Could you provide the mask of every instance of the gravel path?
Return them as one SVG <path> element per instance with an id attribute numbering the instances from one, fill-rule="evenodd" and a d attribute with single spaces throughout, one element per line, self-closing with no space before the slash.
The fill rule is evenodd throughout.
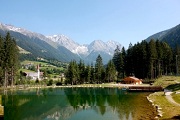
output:
<path id="1" fill-rule="evenodd" d="M 174 100 L 171 95 L 171 94 L 167 95 L 166 94 L 166 99 L 173 104 L 177 106 L 180 106 L 180 104 L 174 101 Z"/>

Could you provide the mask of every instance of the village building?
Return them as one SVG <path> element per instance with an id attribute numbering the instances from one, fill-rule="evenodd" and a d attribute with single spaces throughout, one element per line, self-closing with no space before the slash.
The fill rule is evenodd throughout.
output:
<path id="1" fill-rule="evenodd" d="M 142 84 L 142 79 L 139 79 L 133 76 L 128 77 L 124 78 L 123 83 L 128 84 Z"/>
<path id="2" fill-rule="evenodd" d="M 24 72 L 24 76 L 27 77 L 29 77 L 33 80 L 38 80 L 36 79 L 41 80 L 42 79 L 43 73 L 44 72 L 40 72 L 39 65 L 37 65 L 37 72 Z"/>

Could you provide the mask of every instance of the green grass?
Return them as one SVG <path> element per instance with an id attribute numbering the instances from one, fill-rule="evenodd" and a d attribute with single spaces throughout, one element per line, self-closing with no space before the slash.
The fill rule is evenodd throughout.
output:
<path id="1" fill-rule="evenodd" d="M 20 70 L 19 68 L 19 71 L 28 72 L 36 72 L 31 70 L 21 68 Z"/>
<path id="2" fill-rule="evenodd" d="M 46 68 L 51 69 L 55 68 L 58 69 L 62 70 L 65 68 L 61 67 L 58 67 L 45 62 L 32 61 L 26 60 L 20 63 L 23 64 L 27 64 L 31 63 L 36 66 L 39 64 L 40 66 L 41 64 L 40 69 L 48 69 Z"/>
<path id="3" fill-rule="evenodd" d="M 180 76 L 176 77 L 178 76 L 163 76 L 155 80 L 154 84 L 152 85 L 157 86 L 162 86 L 164 88 L 169 87 L 171 90 L 173 87 L 179 87 L 177 84 L 176 86 L 177 82 L 180 82 Z M 179 88 L 175 88 L 177 89 Z"/>
<path id="4" fill-rule="evenodd" d="M 31 63 L 35 65 L 42 64 L 40 65 L 45 66 L 49 64 L 45 62 L 32 61 L 26 60 L 20 63 L 23 64 L 27 64 Z"/>
<path id="5" fill-rule="evenodd" d="M 153 103 L 158 105 L 162 108 L 163 116 L 162 118 L 159 119 L 173 119 L 177 117 L 179 118 L 180 116 L 180 107 L 178 106 L 176 106 L 172 104 L 168 101 L 164 95 L 164 93 L 162 92 L 157 92 L 155 93 L 154 93 L 150 95 L 150 99 L 154 101 L 155 102 Z M 160 78 L 156 79 L 153 85 L 156 86 L 161 86 L 166 89 L 172 90 L 174 93 L 172 95 L 173 99 L 178 103 L 180 103 L 180 94 L 175 94 L 175 92 L 180 91 L 180 76 L 163 76 Z"/>
<path id="6" fill-rule="evenodd" d="M 163 114 L 162 118 L 159 119 L 172 119 L 176 116 L 179 116 L 180 114 L 180 107 L 178 106 L 176 106 L 170 103 L 165 97 L 163 92 L 157 92 L 155 93 L 154 93 L 149 96 L 152 101 L 154 101 L 153 103 L 156 105 L 160 106 L 162 109 Z"/>
<path id="7" fill-rule="evenodd" d="M 2 96 L 0 94 L 0 105 L 2 105 Z"/>
<path id="8" fill-rule="evenodd" d="M 172 96 L 175 101 L 180 104 L 180 94 L 177 94 L 173 93 Z"/>
<path id="9" fill-rule="evenodd" d="M 31 53 L 18 46 L 19 50 L 19 53 L 24 54 L 29 54 Z"/>

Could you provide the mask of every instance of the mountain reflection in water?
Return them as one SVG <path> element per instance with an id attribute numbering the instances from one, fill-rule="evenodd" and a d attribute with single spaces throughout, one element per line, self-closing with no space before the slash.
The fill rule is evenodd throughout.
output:
<path id="1" fill-rule="evenodd" d="M 4 119 L 11 120 L 41 120 L 85 120 L 83 119 L 90 120 L 111 120 L 109 119 L 116 120 L 130 120 L 139 118 L 143 118 L 145 116 L 142 114 L 148 114 L 145 119 L 149 119 L 153 118 L 154 112 L 155 111 L 151 111 L 152 107 L 150 103 L 146 100 L 147 93 L 130 93 L 121 90 L 117 88 L 54 88 L 54 89 L 51 88 L 47 89 L 34 89 L 26 91 L 16 91 L 10 94 L 13 95 L 6 95 L 2 96 L 3 104 L 5 107 L 4 115 Z"/>

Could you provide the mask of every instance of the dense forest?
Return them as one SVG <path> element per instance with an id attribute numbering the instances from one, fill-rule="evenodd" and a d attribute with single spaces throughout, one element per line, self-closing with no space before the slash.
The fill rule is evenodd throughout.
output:
<path id="1" fill-rule="evenodd" d="M 138 43 L 134 45 L 130 44 L 128 49 L 126 51 L 124 47 L 123 46 L 121 50 L 119 46 L 115 49 L 113 59 L 109 61 L 107 65 L 103 65 L 102 61 L 102 57 L 99 55 L 96 60 L 95 65 L 91 64 L 91 65 L 86 66 L 82 60 L 78 63 L 75 61 L 71 61 L 67 70 L 66 75 L 67 80 L 66 82 L 71 84 L 92 83 L 98 83 L 111 82 L 122 79 L 127 76 L 134 76 L 143 79 L 154 79 L 163 75 L 177 75 L 179 72 L 178 68 L 180 67 L 179 65 L 180 59 L 180 49 L 177 45 L 175 48 L 172 48 L 165 42 L 157 40 L 156 41 L 152 39 L 150 42 L 145 41 L 145 40 L 140 43 Z"/>
<path id="2" fill-rule="evenodd" d="M 172 48 L 165 42 L 164 42 L 157 40 L 156 41 L 152 39 L 152 40 L 149 41 L 151 42 L 143 41 L 140 43 L 138 43 L 133 46 L 130 44 L 128 49 L 125 51 L 123 47 L 121 51 L 117 46 L 113 59 L 114 62 L 120 78 L 124 78 L 122 77 L 127 76 L 133 75 L 139 78 L 145 79 L 146 78 L 153 79 L 159 77 L 163 75 L 174 75 L 178 73 L 176 70 L 179 67 L 178 62 L 179 64 L 180 50 L 178 46 L 174 47 L 176 48 Z"/>
<path id="3" fill-rule="evenodd" d="M 6 87 L 10 85 L 13 85 L 14 84 L 15 76 L 17 72 L 19 64 L 19 51 L 15 41 L 15 39 L 14 39 L 10 36 L 10 32 L 9 34 L 8 32 L 4 38 L 0 36 L 0 83 L 2 86 L 3 84 L 5 88 Z"/>

